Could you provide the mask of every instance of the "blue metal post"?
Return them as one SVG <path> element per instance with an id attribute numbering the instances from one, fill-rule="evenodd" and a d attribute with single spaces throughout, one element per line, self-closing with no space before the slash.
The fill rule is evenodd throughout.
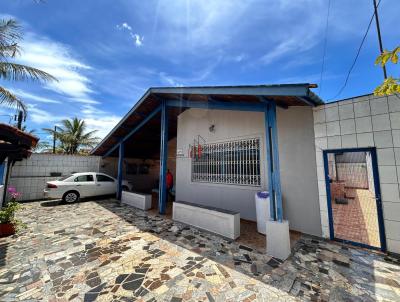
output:
<path id="1" fill-rule="evenodd" d="M 167 103 L 165 100 L 161 100 L 161 131 L 160 154 L 160 166 L 159 189 L 159 214 L 165 214 L 166 210 L 167 195 L 166 186 L 167 159 L 168 155 L 168 120 Z"/>
<path id="2" fill-rule="evenodd" d="M 269 112 L 268 106 L 269 106 L 267 103 L 265 111 L 265 120 L 266 142 L 266 153 L 267 171 L 269 188 L 270 204 L 270 219 L 276 221 L 275 200 L 274 187 L 273 182 L 274 184 L 273 173 L 273 158 L 272 154 L 271 137 L 271 133 L 269 123 L 268 111 Z"/>
<path id="3" fill-rule="evenodd" d="M 283 219 L 282 198 L 280 179 L 280 169 L 279 158 L 278 137 L 277 131 L 276 112 L 276 105 L 274 102 L 270 102 L 267 104 L 266 115 L 266 135 L 267 155 L 269 183 L 270 197 L 271 203 L 270 207 L 271 215 L 271 220 L 277 220 L 281 223 Z"/>
<path id="4" fill-rule="evenodd" d="M 0 185 L 4 184 L 3 183 L 3 179 L 5 168 L 5 163 L 3 162 L 4 163 L 0 165 Z"/>
<path id="5" fill-rule="evenodd" d="M 119 144 L 119 149 L 118 168 L 118 176 L 117 181 L 118 179 L 117 192 L 117 199 L 120 200 L 121 200 L 122 192 L 122 188 L 123 172 L 123 168 L 124 150 L 124 144 L 125 143 L 121 142 Z"/>
<path id="6" fill-rule="evenodd" d="M 282 223 L 283 218 L 282 195 L 281 191 L 280 174 L 279 152 L 278 143 L 278 137 L 276 115 L 276 104 L 272 102 L 269 105 L 269 117 L 271 133 L 271 139 L 273 159 L 273 167 L 274 181 L 273 181 L 275 197 L 275 201 L 277 220 Z"/>

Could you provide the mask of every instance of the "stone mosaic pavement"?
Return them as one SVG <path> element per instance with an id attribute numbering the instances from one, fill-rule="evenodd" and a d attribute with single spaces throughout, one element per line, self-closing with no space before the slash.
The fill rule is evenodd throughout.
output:
<path id="1" fill-rule="evenodd" d="M 72 205 L 56 205 L 50 202 L 37 202 L 26 204 L 20 217 L 28 224 L 28 228 L 17 236 L 0 239 L 0 301 L 211 301 L 376 301 L 400 301 L 400 266 L 396 260 L 379 254 L 327 242 L 303 235 L 294 248 L 294 255 L 283 263 L 239 244 L 158 216 L 150 216 L 146 213 L 126 206 L 120 206 L 113 200 L 79 202 Z"/>

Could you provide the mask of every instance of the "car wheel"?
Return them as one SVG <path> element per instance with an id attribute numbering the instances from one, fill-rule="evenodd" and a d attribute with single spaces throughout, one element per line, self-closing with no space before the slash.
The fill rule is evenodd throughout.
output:
<path id="1" fill-rule="evenodd" d="M 63 201 L 67 203 L 73 203 L 79 200 L 79 193 L 75 191 L 68 191 L 70 192 L 66 192 L 63 197 Z"/>

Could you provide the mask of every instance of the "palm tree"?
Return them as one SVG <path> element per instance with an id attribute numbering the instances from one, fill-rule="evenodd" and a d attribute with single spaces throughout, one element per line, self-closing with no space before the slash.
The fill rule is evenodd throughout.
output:
<path id="1" fill-rule="evenodd" d="M 61 121 L 62 127 L 57 127 L 58 131 L 51 129 L 45 128 L 43 130 L 55 136 L 60 142 L 59 147 L 67 154 L 74 154 L 78 153 L 81 148 L 92 148 L 99 142 L 99 138 L 94 136 L 97 130 L 86 132 L 86 124 L 84 120 L 81 120 L 75 117 L 71 119 L 66 119 Z"/>
<path id="2" fill-rule="evenodd" d="M 20 54 L 20 48 L 18 43 L 22 38 L 19 25 L 16 20 L 10 19 L 6 20 L 2 19 L 0 22 L 0 80 L 21 81 L 30 80 L 37 81 L 41 80 L 46 81 L 57 80 L 53 76 L 45 72 L 35 68 L 19 64 L 12 61 L 16 56 Z M 27 110 L 26 106 L 22 100 L 4 87 L 0 86 L 0 104 L 4 104 L 22 111 L 26 117 Z"/>

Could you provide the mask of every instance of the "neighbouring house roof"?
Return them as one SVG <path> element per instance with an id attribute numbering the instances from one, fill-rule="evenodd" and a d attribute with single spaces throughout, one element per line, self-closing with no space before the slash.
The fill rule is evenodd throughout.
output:
<path id="1" fill-rule="evenodd" d="M 0 123 L 0 164 L 2 164 L 5 159 L 8 158 L 12 161 L 17 161 L 29 157 L 31 153 L 31 149 L 37 145 L 39 138 L 36 137 L 28 133 L 22 131 L 15 127 L 6 124 Z"/>
<path id="2" fill-rule="evenodd" d="M 146 92 L 134 106 L 110 132 L 93 150 L 90 154 L 103 156 L 112 148 L 135 127 L 139 124 L 160 105 L 161 100 L 168 100 L 185 101 L 207 103 L 215 101 L 229 105 L 235 102 L 245 103 L 249 105 L 257 106 L 262 102 L 261 98 L 273 101 L 279 106 L 286 108 L 292 106 L 315 106 L 324 104 L 324 102 L 315 94 L 309 89 L 317 86 L 313 84 L 304 83 L 298 84 L 258 85 L 236 86 L 213 86 L 191 87 L 156 87 L 148 89 Z M 157 158 L 160 144 L 160 114 L 158 113 L 125 143 L 127 147 L 125 153 L 125 157 L 150 158 Z M 183 105 L 181 108 L 169 108 L 169 139 L 176 137 L 177 116 L 188 108 Z M 118 152 L 116 151 L 109 156 L 117 156 Z"/>

